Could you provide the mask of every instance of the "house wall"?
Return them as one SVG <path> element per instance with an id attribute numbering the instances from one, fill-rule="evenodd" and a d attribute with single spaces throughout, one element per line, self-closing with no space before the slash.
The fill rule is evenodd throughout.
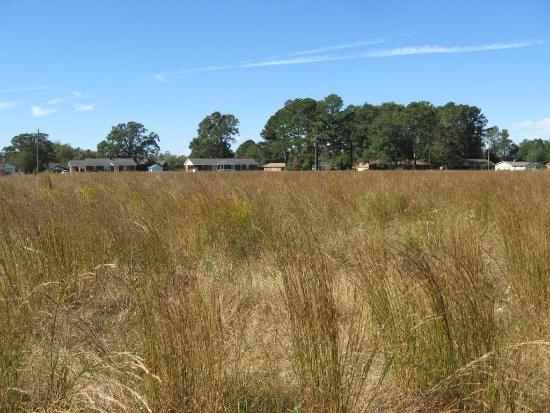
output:
<path id="1" fill-rule="evenodd" d="M 89 165 L 84 167 L 82 166 L 71 166 L 71 172 L 116 172 L 135 171 L 135 166 L 91 166 Z"/>
<path id="2" fill-rule="evenodd" d="M 517 171 L 523 170 L 527 169 L 523 166 L 514 166 L 510 164 L 506 163 L 505 163 L 495 166 L 495 169 L 498 170 L 504 170 Z"/>
<path id="3" fill-rule="evenodd" d="M 3 173 L 6 174 L 15 174 L 16 170 L 16 168 L 14 165 L 6 163 L 5 165 L 4 163 L 4 169 Z"/>
<path id="4" fill-rule="evenodd" d="M 201 171 L 220 171 L 218 170 L 227 171 L 239 171 L 254 170 L 258 170 L 258 167 L 255 165 L 235 165 L 231 164 L 213 165 L 195 165 L 189 164 L 184 166 L 184 171 L 188 172 L 192 170 Z"/>

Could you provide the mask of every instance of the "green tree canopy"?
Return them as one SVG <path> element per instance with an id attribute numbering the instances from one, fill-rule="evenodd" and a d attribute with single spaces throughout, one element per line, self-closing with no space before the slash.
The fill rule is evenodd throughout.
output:
<path id="1" fill-rule="evenodd" d="M 436 107 L 427 101 L 413 102 L 406 106 L 392 102 L 373 105 L 366 103 L 361 106 L 350 105 L 343 110 L 343 100 L 338 96 L 333 94 L 320 101 L 308 98 L 289 99 L 267 122 L 261 134 L 265 142 L 260 142 L 266 162 L 281 162 L 298 164 L 301 169 L 308 169 L 318 163 L 319 159 L 327 161 L 330 165 L 348 168 L 358 161 L 377 161 L 388 166 L 396 165 L 401 161 L 407 161 L 414 165 L 419 161 L 426 161 L 435 167 L 442 166 L 449 168 L 461 167 L 463 158 L 482 158 L 487 120 L 478 107 L 451 103 Z M 501 152 L 509 156 L 515 150 L 511 141 L 503 138 Z"/>
<path id="2" fill-rule="evenodd" d="M 131 122 L 125 123 L 121 123 L 114 127 L 104 140 L 97 145 L 97 155 L 101 157 L 120 157 L 133 158 L 136 162 L 140 163 L 157 155 L 161 151 L 157 143 L 160 137 L 154 132 L 147 134 L 147 130 L 141 123 Z"/>
<path id="3" fill-rule="evenodd" d="M 238 127 L 239 123 L 238 119 L 232 114 L 222 114 L 216 111 L 201 121 L 198 128 L 198 136 L 191 141 L 189 147 L 191 151 L 190 157 L 201 158 L 225 158 L 232 157 L 231 144 L 236 142 L 234 136 L 239 135 L 239 131 Z"/>
<path id="4" fill-rule="evenodd" d="M 287 163 L 291 158 L 295 164 L 299 164 L 301 169 L 311 169 L 317 162 L 317 151 L 319 146 L 326 147 L 323 142 L 324 138 L 318 103 L 315 99 L 308 98 L 302 99 L 286 100 L 284 107 L 269 119 L 260 135 L 269 143 L 267 151 L 275 154 L 276 159 L 272 159 L 268 161 L 278 161 Z"/>
<path id="5" fill-rule="evenodd" d="M 26 133 L 15 136 L 11 141 L 11 145 L 3 148 L 2 150 L 7 162 L 14 164 L 22 172 L 27 173 L 36 172 L 38 163 L 38 172 L 44 171 L 47 167 L 47 164 L 56 160 L 56 155 L 54 151 L 52 142 L 48 139 L 48 135 L 43 133 Z"/>
<path id="6" fill-rule="evenodd" d="M 291 130 L 290 132 L 291 125 L 290 114 L 286 104 L 284 108 L 278 110 L 274 115 L 270 117 L 261 133 L 262 138 L 265 140 L 265 150 L 270 156 L 269 161 L 274 162 L 282 162 L 287 163 L 289 160 L 289 155 L 292 147 L 290 142 Z"/>
<path id="7" fill-rule="evenodd" d="M 546 163 L 550 161 L 550 141 L 546 140 L 538 139 L 524 139 L 519 145 L 517 152 L 517 156 L 518 160 L 529 162 L 533 162 Z"/>
<path id="8" fill-rule="evenodd" d="M 471 158 L 478 159 L 483 157 L 483 140 L 486 132 L 485 127 L 488 121 L 478 108 L 474 106 L 460 105 L 451 102 L 437 109 L 433 141 L 429 144 L 428 155 L 429 159 L 436 165 L 440 165 L 448 168 L 452 168 L 460 165 L 462 159 L 467 158 Z"/>
<path id="9" fill-rule="evenodd" d="M 64 144 L 59 141 L 55 141 L 53 144 L 53 149 L 56 155 L 56 161 L 62 165 L 67 165 L 70 160 L 75 160 L 87 158 L 92 158 L 96 157 L 96 153 L 88 149 L 84 150 L 79 147 L 74 148 L 69 144 Z"/>
<path id="10" fill-rule="evenodd" d="M 259 162 L 261 162 L 263 158 L 262 150 L 261 146 L 252 139 L 248 139 L 240 145 L 236 152 L 236 156 L 240 158 L 251 158 Z"/>
<path id="11" fill-rule="evenodd" d="M 167 151 L 163 153 L 160 153 L 156 160 L 157 162 L 163 160 L 165 161 L 168 166 L 171 170 L 179 170 L 183 169 L 185 161 L 188 159 L 185 155 L 174 155 Z"/>
<path id="12" fill-rule="evenodd" d="M 393 102 L 389 102 L 381 105 L 378 116 L 374 119 L 371 125 L 371 145 L 368 154 L 371 161 L 377 161 L 381 164 L 396 164 L 399 160 L 410 159 L 412 149 L 406 144 L 405 137 L 404 106 Z"/>
<path id="13" fill-rule="evenodd" d="M 419 102 L 412 102 L 406 107 L 404 115 L 405 137 L 406 145 L 412 149 L 412 158 L 415 169 L 417 159 L 426 159 L 429 146 L 432 142 L 434 131 L 436 112 L 435 108 L 431 103 L 424 101 Z"/>
<path id="14" fill-rule="evenodd" d="M 507 129 L 502 129 L 504 130 L 498 132 L 493 138 L 491 143 L 490 152 L 491 150 L 490 158 L 496 162 L 504 160 L 513 160 L 516 156 L 518 150 L 518 146 L 510 138 L 509 133 Z"/>

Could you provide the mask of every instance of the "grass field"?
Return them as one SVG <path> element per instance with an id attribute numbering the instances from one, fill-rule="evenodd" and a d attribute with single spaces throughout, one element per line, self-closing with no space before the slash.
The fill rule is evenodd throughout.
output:
<path id="1" fill-rule="evenodd" d="M 77 174 L 0 177 L 0 411 L 5 412 L 363 412 L 547 412 L 550 401 L 550 173 L 532 172 L 367 172 L 245 173 Z"/>

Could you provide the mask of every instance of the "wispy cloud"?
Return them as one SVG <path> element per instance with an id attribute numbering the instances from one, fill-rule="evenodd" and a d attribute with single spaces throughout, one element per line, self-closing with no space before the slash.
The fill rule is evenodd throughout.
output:
<path id="1" fill-rule="evenodd" d="M 53 105 L 57 104 L 62 103 L 68 100 L 67 98 L 55 98 L 57 99 L 53 99 L 47 102 L 47 105 Z"/>
<path id="2" fill-rule="evenodd" d="M 6 110 L 14 107 L 18 104 L 17 103 L 13 102 L 1 102 L 0 100 L 0 110 Z"/>
<path id="3" fill-rule="evenodd" d="M 315 49 L 304 51 L 295 52 L 290 54 L 285 55 L 285 57 L 320 53 L 324 53 L 332 51 L 342 50 L 355 48 L 383 43 L 387 41 L 384 39 L 375 39 L 377 40 L 361 41 L 331 46 Z"/>
<path id="4" fill-rule="evenodd" d="M 343 60 L 347 60 L 355 58 L 360 57 L 359 55 L 355 56 L 356 55 L 333 56 L 327 55 L 320 55 L 318 56 L 300 57 L 288 59 L 289 58 L 274 59 L 250 63 L 241 64 L 237 67 L 242 68 L 248 68 L 259 67 L 272 66 L 287 65 L 302 64 L 323 62 L 330 61 Z"/>
<path id="5" fill-rule="evenodd" d="M 90 97 L 90 95 L 89 93 L 81 92 L 73 90 L 72 92 L 75 97 L 78 98 L 85 98 Z"/>
<path id="6" fill-rule="evenodd" d="M 363 54 L 362 57 L 387 57 L 407 55 L 426 54 L 442 54 L 459 53 L 478 52 L 500 50 L 526 47 L 541 44 L 543 41 L 533 41 L 529 42 L 500 43 L 476 46 L 460 46 L 450 47 L 432 46 L 408 47 L 374 51 Z"/>
<path id="7" fill-rule="evenodd" d="M 324 55 L 304 57 L 300 57 L 291 59 L 285 58 L 268 60 L 246 64 L 238 65 L 242 68 L 280 65 L 299 64 L 323 62 L 329 61 L 359 59 L 364 58 L 378 58 L 408 55 L 429 54 L 480 52 L 525 47 L 539 44 L 543 41 L 535 41 L 531 42 L 502 43 L 478 46 L 458 46 L 454 47 L 426 46 L 398 48 L 372 51 L 368 52 L 344 55 Z"/>
<path id="8" fill-rule="evenodd" d="M 95 106 L 95 104 L 91 104 L 85 105 L 75 104 L 74 107 L 75 110 L 79 112 L 86 112 L 92 110 Z"/>
<path id="9" fill-rule="evenodd" d="M 538 120 L 531 120 L 523 121 L 518 123 L 513 126 L 513 138 L 522 140 L 525 139 L 536 139 L 534 138 L 547 139 L 550 135 L 550 117 L 548 117 Z"/>
<path id="10" fill-rule="evenodd" d="M 8 89 L 0 90 L 0 93 L 12 93 L 19 92 L 34 91 L 39 90 L 50 89 L 53 87 L 47 86 L 38 86 L 34 87 L 25 87 Z"/>
<path id="11" fill-rule="evenodd" d="M 166 77 L 166 73 L 162 72 L 158 73 L 156 73 L 153 77 L 153 79 L 158 81 L 161 82 L 169 82 L 169 81 Z"/>
<path id="12" fill-rule="evenodd" d="M 184 74 L 200 72 L 215 71 L 230 69 L 238 67 L 245 67 L 241 65 L 234 66 L 236 65 L 227 64 L 229 65 L 213 66 L 206 67 L 194 69 L 184 70 L 173 72 L 175 74 Z"/>
<path id="13" fill-rule="evenodd" d="M 58 111 L 58 109 L 50 108 L 46 109 L 39 106 L 32 106 L 31 110 L 32 112 L 32 116 L 35 117 L 43 117 L 54 113 Z"/>
<path id="14" fill-rule="evenodd" d="M 378 50 L 349 54 L 339 54 L 331 53 L 341 50 L 363 47 L 383 43 L 385 39 L 362 41 L 325 47 L 306 51 L 300 51 L 273 58 L 257 61 L 223 65 L 176 71 L 167 73 L 161 72 L 153 76 L 155 80 L 166 82 L 168 74 L 177 75 L 201 72 L 245 68 L 306 64 L 343 60 L 392 57 L 396 56 L 430 54 L 445 54 L 481 52 L 528 47 L 545 43 L 540 40 L 470 46 L 458 46 L 448 47 L 433 45 L 429 45 Z"/>
<path id="15" fill-rule="evenodd" d="M 217 71 L 230 69 L 234 68 L 245 67 L 241 65 L 234 66 L 236 65 L 224 65 L 222 66 L 212 66 L 200 68 L 183 70 L 168 72 L 160 72 L 153 75 L 153 79 L 160 82 L 167 83 L 171 81 L 168 78 L 169 75 L 178 75 L 195 73 L 200 72 Z"/>

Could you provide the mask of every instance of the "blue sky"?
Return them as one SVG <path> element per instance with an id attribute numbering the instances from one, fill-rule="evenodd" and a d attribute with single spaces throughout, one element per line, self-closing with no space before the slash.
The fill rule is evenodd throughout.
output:
<path id="1" fill-rule="evenodd" d="M 403 104 L 425 100 L 439 106 L 449 102 L 478 106 L 492 124 L 509 131 L 514 142 L 535 138 L 550 139 L 550 2 L 546 0 L 500 1 L 486 0 L 382 0 L 306 0 L 251 1 L 186 0 L 128 1 L 124 0 L 0 0 L 0 149 L 19 133 L 46 132 L 52 140 L 94 150 L 116 124 L 134 121 L 159 134 L 161 151 L 188 155 L 190 140 L 196 136 L 199 122 L 214 111 L 232 114 L 240 120 L 240 136 L 234 148 L 249 138 L 258 141 L 267 120 L 290 99 L 311 97 L 319 100 L 334 92 L 342 98 L 345 105 L 378 104 L 391 101 Z"/>

